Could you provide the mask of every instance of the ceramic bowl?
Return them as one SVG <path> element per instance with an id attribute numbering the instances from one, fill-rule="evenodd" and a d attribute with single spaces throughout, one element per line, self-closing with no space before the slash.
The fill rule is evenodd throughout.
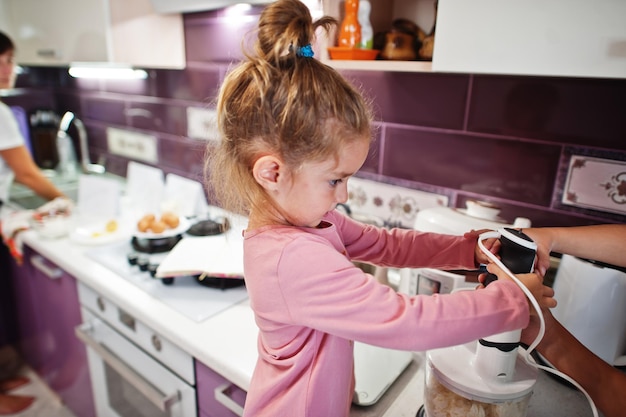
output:
<path id="1" fill-rule="evenodd" d="M 496 220 L 501 210 L 498 206 L 487 202 L 472 200 L 468 200 L 466 203 L 467 210 L 467 214 L 473 217 L 490 220 Z"/>
<path id="2" fill-rule="evenodd" d="M 42 238 L 53 239 L 63 237 L 67 235 L 71 229 L 72 223 L 72 216 L 64 213 L 58 214 L 51 213 L 49 214 L 33 216 L 30 221 L 31 228 L 37 232 Z"/>

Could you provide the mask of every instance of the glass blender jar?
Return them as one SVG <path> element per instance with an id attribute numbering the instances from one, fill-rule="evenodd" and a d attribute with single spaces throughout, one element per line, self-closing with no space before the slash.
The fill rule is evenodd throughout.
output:
<path id="1" fill-rule="evenodd" d="M 424 405 L 425 417 L 525 417 L 532 391 L 537 379 L 538 373 L 536 368 L 526 363 L 522 357 L 518 355 L 515 361 L 514 373 L 507 378 L 499 377 L 495 375 L 485 375 L 475 364 L 477 341 L 462 345 L 429 351 L 426 359 Z"/>

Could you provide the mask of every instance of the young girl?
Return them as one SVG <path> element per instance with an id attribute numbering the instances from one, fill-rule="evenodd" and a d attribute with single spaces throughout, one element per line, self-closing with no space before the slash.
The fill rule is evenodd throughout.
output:
<path id="1" fill-rule="evenodd" d="M 267 6 L 260 18 L 256 52 L 228 74 L 221 88 L 217 108 L 222 141 L 207 161 L 207 173 L 217 196 L 225 207 L 248 215 L 249 223 L 244 235 L 244 271 L 251 305 L 260 331 L 258 341 L 259 356 L 247 396 L 244 416 L 348 416 L 353 392 L 353 340 L 389 348 L 418 351 L 463 343 L 503 331 L 525 327 L 529 320 L 529 304 L 522 291 L 512 281 L 500 280 L 483 289 L 442 296 L 409 296 L 395 292 L 352 264 L 352 260 L 397 267 L 473 268 L 487 259 L 476 246 L 476 234 L 466 238 L 396 229 L 388 230 L 361 224 L 335 211 L 336 204 L 347 201 L 347 180 L 358 171 L 367 156 L 371 137 L 369 108 L 358 92 L 331 68 L 312 58 L 311 45 L 316 27 L 327 27 L 335 21 L 325 17 L 313 24 L 308 8 L 297 0 L 279 0 Z M 554 301 L 536 276 L 526 284 L 545 307 Z"/>

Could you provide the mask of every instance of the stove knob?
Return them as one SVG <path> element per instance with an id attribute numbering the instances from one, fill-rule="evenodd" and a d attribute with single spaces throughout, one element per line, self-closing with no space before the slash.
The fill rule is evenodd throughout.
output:
<path id="1" fill-rule="evenodd" d="M 148 268 L 148 271 L 153 279 L 156 275 L 157 269 L 158 268 L 158 264 L 149 264 L 147 268 Z"/>
<path id="2" fill-rule="evenodd" d="M 172 277 L 168 277 L 166 278 L 162 278 L 161 280 L 163 285 L 172 285 L 174 282 L 174 278 Z"/>
<path id="3" fill-rule="evenodd" d="M 140 256 L 142 257 L 138 257 L 137 261 L 137 265 L 138 265 L 140 270 L 142 271 L 146 271 L 148 270 L 149 262 L 149 258 L 145 256 Z"/>
<path id="4" fill-rule="evenodd" d="M 137 263 L 138 259 L 138 255 L 135 253 L 129 253 L 127 256 L 128 263 L 133 266 L 138 264 Z"/>

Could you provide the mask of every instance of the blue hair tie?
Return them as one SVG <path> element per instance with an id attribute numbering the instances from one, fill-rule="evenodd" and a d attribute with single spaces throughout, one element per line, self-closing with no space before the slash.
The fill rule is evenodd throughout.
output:
<path id="1" fill-rule="evenodd" d="M 312 58 L 314 55 L 313 48 L 312 50 L 311 44 L 307 44 L 307 45 L 302 47 L 298 47 L 296 51 L 296 55 L 302 57 Z"/>

